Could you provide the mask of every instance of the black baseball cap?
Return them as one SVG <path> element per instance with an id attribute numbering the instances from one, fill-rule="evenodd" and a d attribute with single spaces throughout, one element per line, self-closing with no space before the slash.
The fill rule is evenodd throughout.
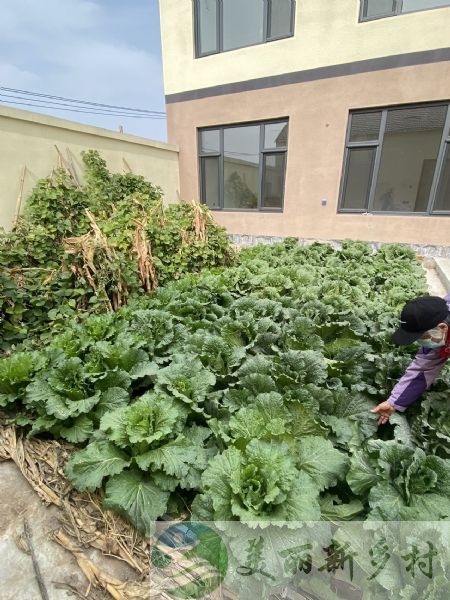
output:
<path id="1" fill-rule="evenodd" d="M 392 338 L 393 342 L 400 346 L 409 344 L 420 338 L 423 334 L 448 318 L 450 314 L 449 309 L 445 300 L 436 296 L 423 296 L 414 299 L 406 303 L 401 313 L 401 323 L 400 327 L 394 334 Z"/>

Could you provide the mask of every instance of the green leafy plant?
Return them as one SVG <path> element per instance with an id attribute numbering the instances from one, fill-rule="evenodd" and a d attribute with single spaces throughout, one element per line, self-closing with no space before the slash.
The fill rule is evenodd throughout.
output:
<path id="1" fill-rule="evenodd" d="M 450 461 L 431 455 L 427 456 L 422 449 L 408 446 L 395 441 L 385 441 L 378 440 L 369 442 L 366 451 L 360 451 L 352 458 L 351 467 L 347 476 L 347 480 L 352 490 L 359 495 L 368 494 L 368 501 L 372 510 L 370 514 L 371 518 L 385 520 L 415 520 L 433 521 L 450 518 Z"/>
<path id="2" fill-rule="evenodd" d="M 251 527 L 277 521 L 316 520 L 320 515 L 317 489 L 313 481 L 306 473 L 302 473 L 296 468 L 294 460 L 289 456 L 287 447 L 282 444 L 275 444 L 254 439 L 250 442 L 244 451 L 231 447 L 215 458 L 203 475 L 202 482 L 206 493 L 197 497 L 193 505 L 194 519 L 208 516 L 210 520 L 226 521 L 238 519 Z"/>
<path id="3" fill-rule="evenodd" d="M 390 339 L 397 322 L 399 303 L 425 291 L 425 279 L 411 251 L 391 246 L 375 254 L 367 244 L 346 242 L 340 251 L 322 243 L 300 248 L 292 239 L 281 244 L 241 251 L 239 265 L 219 270 L 205 270 L 168 281 L 151 294 L 137 295 L 117 311 L 90 315 L 70 324 L 38 352 L 18 353 L 0 361 L 2 402 L 7 410 L 16 412 L 15 422 L 29 426 L 30 435 L 50 434 L 84 446 L 72 455 L 67 470 L 71 482 L 81 490 L 104 489 L 106 506 L 126 516 L 145 535 L 151 531 L 152 521 L 178 502 L 192 510 L 196 518 L 241 520 L 253 528 L 286 520 L 320 519 L 333 520 L 446 517 L 447 488 L 446 415 L 444 408 L 446 381 L 429 392 L 422 405 L 392 419 L 392 425 L 379 429 L 370 409 L 387 395 L 410 358 L 410 348 L 394 348 Z"/>
<path id="4" fill-rule="evenodd" d="M 104 478 L 113 476 L 106 484 L 106 505 L 124 511 L 136 527 L 148 535 L 151 523 L 166 510 L 170 494 L 178 487 L 188 490 L 199 488 L 200 476 L 215 448 L 206 449 L 205 442 L 212 433 L 206 428 L 187 424 L 189 411 L 182 402 L 160 393 L 147 393 L 130 405 L 121 407 L 104 414 L 100 421 L 99 432 L 95 440 L 90 442 L 87 447 L 74 455 L 68 463 L 67 472 L 77 489 L 93 491 L 101 486 Z"/>
<path id="5" fill-rule="evenodd" d="M 68 320 L 77 320 L 87 314 L 115 310 L 128 303 L 131 298 L 151 292 L 160 284 L 203 269 L 228 265 L 234 262 L 235 256 L 224 230 L 218 227 L 205 207 L 194 204 L 163 205 L 162 191 L 142 177 L 130 173 L 113 175 L 107 170 L 105 161 L 94 150 L 83 153 L 85 185 L 80 186 L 69 171 L 61 169 L 37 184 L 27 201 L 25 211 L 11 232 L 0 232 L 0 351 L 7 351 L 21 343 L 30 346 L 50 338 L 57 329 L 63 330 Z"/>

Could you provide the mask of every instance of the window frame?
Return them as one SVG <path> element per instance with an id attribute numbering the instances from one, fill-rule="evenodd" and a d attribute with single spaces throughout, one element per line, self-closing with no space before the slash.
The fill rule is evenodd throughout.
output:
<path id="1" fill-rule="evenodd" d="M 199 191 L 200 203 L 208 206 L 204 200 L 204 188 L 205 188 L 203 163 L 205 158 L 219 158 L 219 208 L 210 208 L 211 211 L 224 212 L 276 213 L 284 213 L 284 207 L 286 178 L 288 159 L 289 133 L 289 117 L 280 117 L 280 118 L 231 124 L 200 127 L 197 128 L 197 146 L 198 168 Z M 224 145 L 224 131 L 227 129 L 248 127 L 246 126 L 259 126 L 260 128 L 258 189 L 257 208 L 228 208 L 224 207 L 224 166 L 225 162 Z M 263 190 L 264 180 L 264 157 L 268 154 L 285 154 L 283 178 L 283 187 L 280 207 L 262 207 Z M 265 126 L 279 123 L 286 123 L 287 127 L 287 145 L 281 148 L 265 148 Z M 205 131 L 210 131 L 212 130 L 219 130 L 219 152 L 202 153 L 201 144 L 201 134 Z"/>
<path id="2" fill-rule="evenodd" d="M 391 215 L 428 217 L 439 216 L 450 216 L 450 209 L 446 211 L 435 211 L 434 207 L 436 200 L 438 188 L 441 181 L 444 166 L 445 152 L 448 143 L 450 149 L 450 101 L 443 101 L 396 105 L 363 109 L 349 110 L 348 117 L 343 164 L 339 189 L 337 214 L 367 214 L 387 216 Z M 381 160 L 387 118 L 389 110 L 397 110 L 430 107 L 435 106 L 446 106 L 447 110 L 436 160 L 436 164 L 426 212 L 402 211 L 379 211 L 373 210 L 373 205 Z M 369 189 L 366 207 L 362 209 L 347 209 L 342 207 L 344 199 L 348 177 L 348 162 L 351 148 L 370 148 L 375 147 L 375 154 L 369 179 Z M 350 142 L 352 116 L 356 114 L 376 112 L 381 112 L 381 120 L 377 140 Z"/>
<path id="3" fill-rule="evenodd" d="M 380 15 L 371 17 L 366 15 L 369 0 L 360 0 L 359 22 L 361 23 L 366 22 L 398 16 L 411 14 L 450 7 L 450 3 L 448 6 L 439 6 L 435 7 L 425 8 L 418 9 L 413 11 L 403 12 L 403 0 L 393 0 L 393 9 L 390 14 Z"/>
<path id="4" fill-rule="evenodd" d="M 263 31 L 263 40 L 255 43 L 247 44 L 226 50 L 223 49 L 223 0 L 215 0 L 217 8 L 216 27 L 216 50 L 208 52 L 201 52 L 201 40 L 200 35 L 201 31 L 200 22 L 200 9 L 199 4 L 200 0 L 193 0 L 193 20 L 194 42 L 194 57 L 197 59 L 219 54 L 226 52 L 230 52 L 244 48 L 260 45 L 279 40 L 291 38 L 295 35 L 296 7 L 296 0 L 291 0 L 291 8 L 290 31 L 287 35 L 269 36 L 270 26 L 270 20 L 273 0 L 263 0 L 264 4 Z"/>
<path id="5" fill-rule="evenodd" d="M 430 201 L 428 207 L 430 210 L 430 206 L 434 208 L 437 199 L 437 195 L 442 179 L 445 163 L 447 149 L 450 153 L 450 102 L 446 120 L 444 126 L 444 131 L 436 163 L 435 173 L 430 194 Z M 433 216 L 450 216 L 450 207 L 448 211 L 442 211 L 434 210 L 430 214 Z"/>

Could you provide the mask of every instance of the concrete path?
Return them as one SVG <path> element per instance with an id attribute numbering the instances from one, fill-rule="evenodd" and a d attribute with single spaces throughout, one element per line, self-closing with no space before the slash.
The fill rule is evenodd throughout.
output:
<path id="1" fill-rule="evenodd" d="M 438 257 L 440 258 L 435 258 L 436 266 L 436 271 L 441 281 L 444 288 L 445 288 L 446 294 L 450 293 L 450 258 L 442 258 Z"/>
<path id="2" fill-rule="evenodd" d="M 29 484 L 12 461 L 0 462 L 1 497 L 0 510 L 0 600 L 41 600 L 41 596 L 34 572 L 31 556 L 21 549 L 20 537 L 23 533 L 24 519 L 28 522 L 32 535 L 32 539 L 42 577 L 48 592 L 49 600 L 69 600 L 74 598 L 67 591 L 56 589 L 53 582 L 62 582 L 69 583 L 80 589 L 85 589 L 86 583 L 82 578 L 77 563 L 70 554 L 50 538 L 52 531 L 58 528 L 57 507 L 45 507 Z"/>
<path id="3" fill-rule="evenodd" d="M 450 259 L 447 258 L 427 257 L 423 261 L 423 265 L 426 275 L 430 294 L 433 295 L 443 297 L 450 293 Z"/>
<path id="4" fill-rule="evenodd" d="M 58 584 L 70 585 L 84 595 L 88 588 L 88 583 L 72 554 L 52 539 L 52 533 L 60 527 L 59 518 L 61 513 L 57 507 L 44 505 L 12 460 L 0 463 L 0 600 L 42 600 L 30 554 L 25 550 L 26 546 L 21 539 L 26 518 L 32 535 L 32 542 L 42 578 L 50 600 L 74 600 L 74 595 L 65 589 L 58 588 Z M 136 575 L 128 565 L 121 561 L 102 555 L 100 551 L 87 547 L 84 552 L 101 570 L 123 581 L 135 581 Z M 92 589 L 89 598 L 93 600 L 111 600 L 111 595 L 99 589 Z"/>

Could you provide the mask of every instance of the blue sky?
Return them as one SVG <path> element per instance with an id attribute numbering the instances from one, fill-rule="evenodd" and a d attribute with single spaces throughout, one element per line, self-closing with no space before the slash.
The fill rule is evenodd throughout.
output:
<path id="1" fill-rule="evenodd" d="M 160 111 L 164 111 L 164 101 L 158 0 L 0 0 L 0 86 L 104 103 Z M 118 116 L 88 115 L 42 108 L 17 106 L 17 107 L 116 130 L 122 125 L 126 132 L 165 141 L 166 137 L 165 120 L 134 119 Z M 0 96 L 0 102 L 5 103 L 7 99 Z"/>

